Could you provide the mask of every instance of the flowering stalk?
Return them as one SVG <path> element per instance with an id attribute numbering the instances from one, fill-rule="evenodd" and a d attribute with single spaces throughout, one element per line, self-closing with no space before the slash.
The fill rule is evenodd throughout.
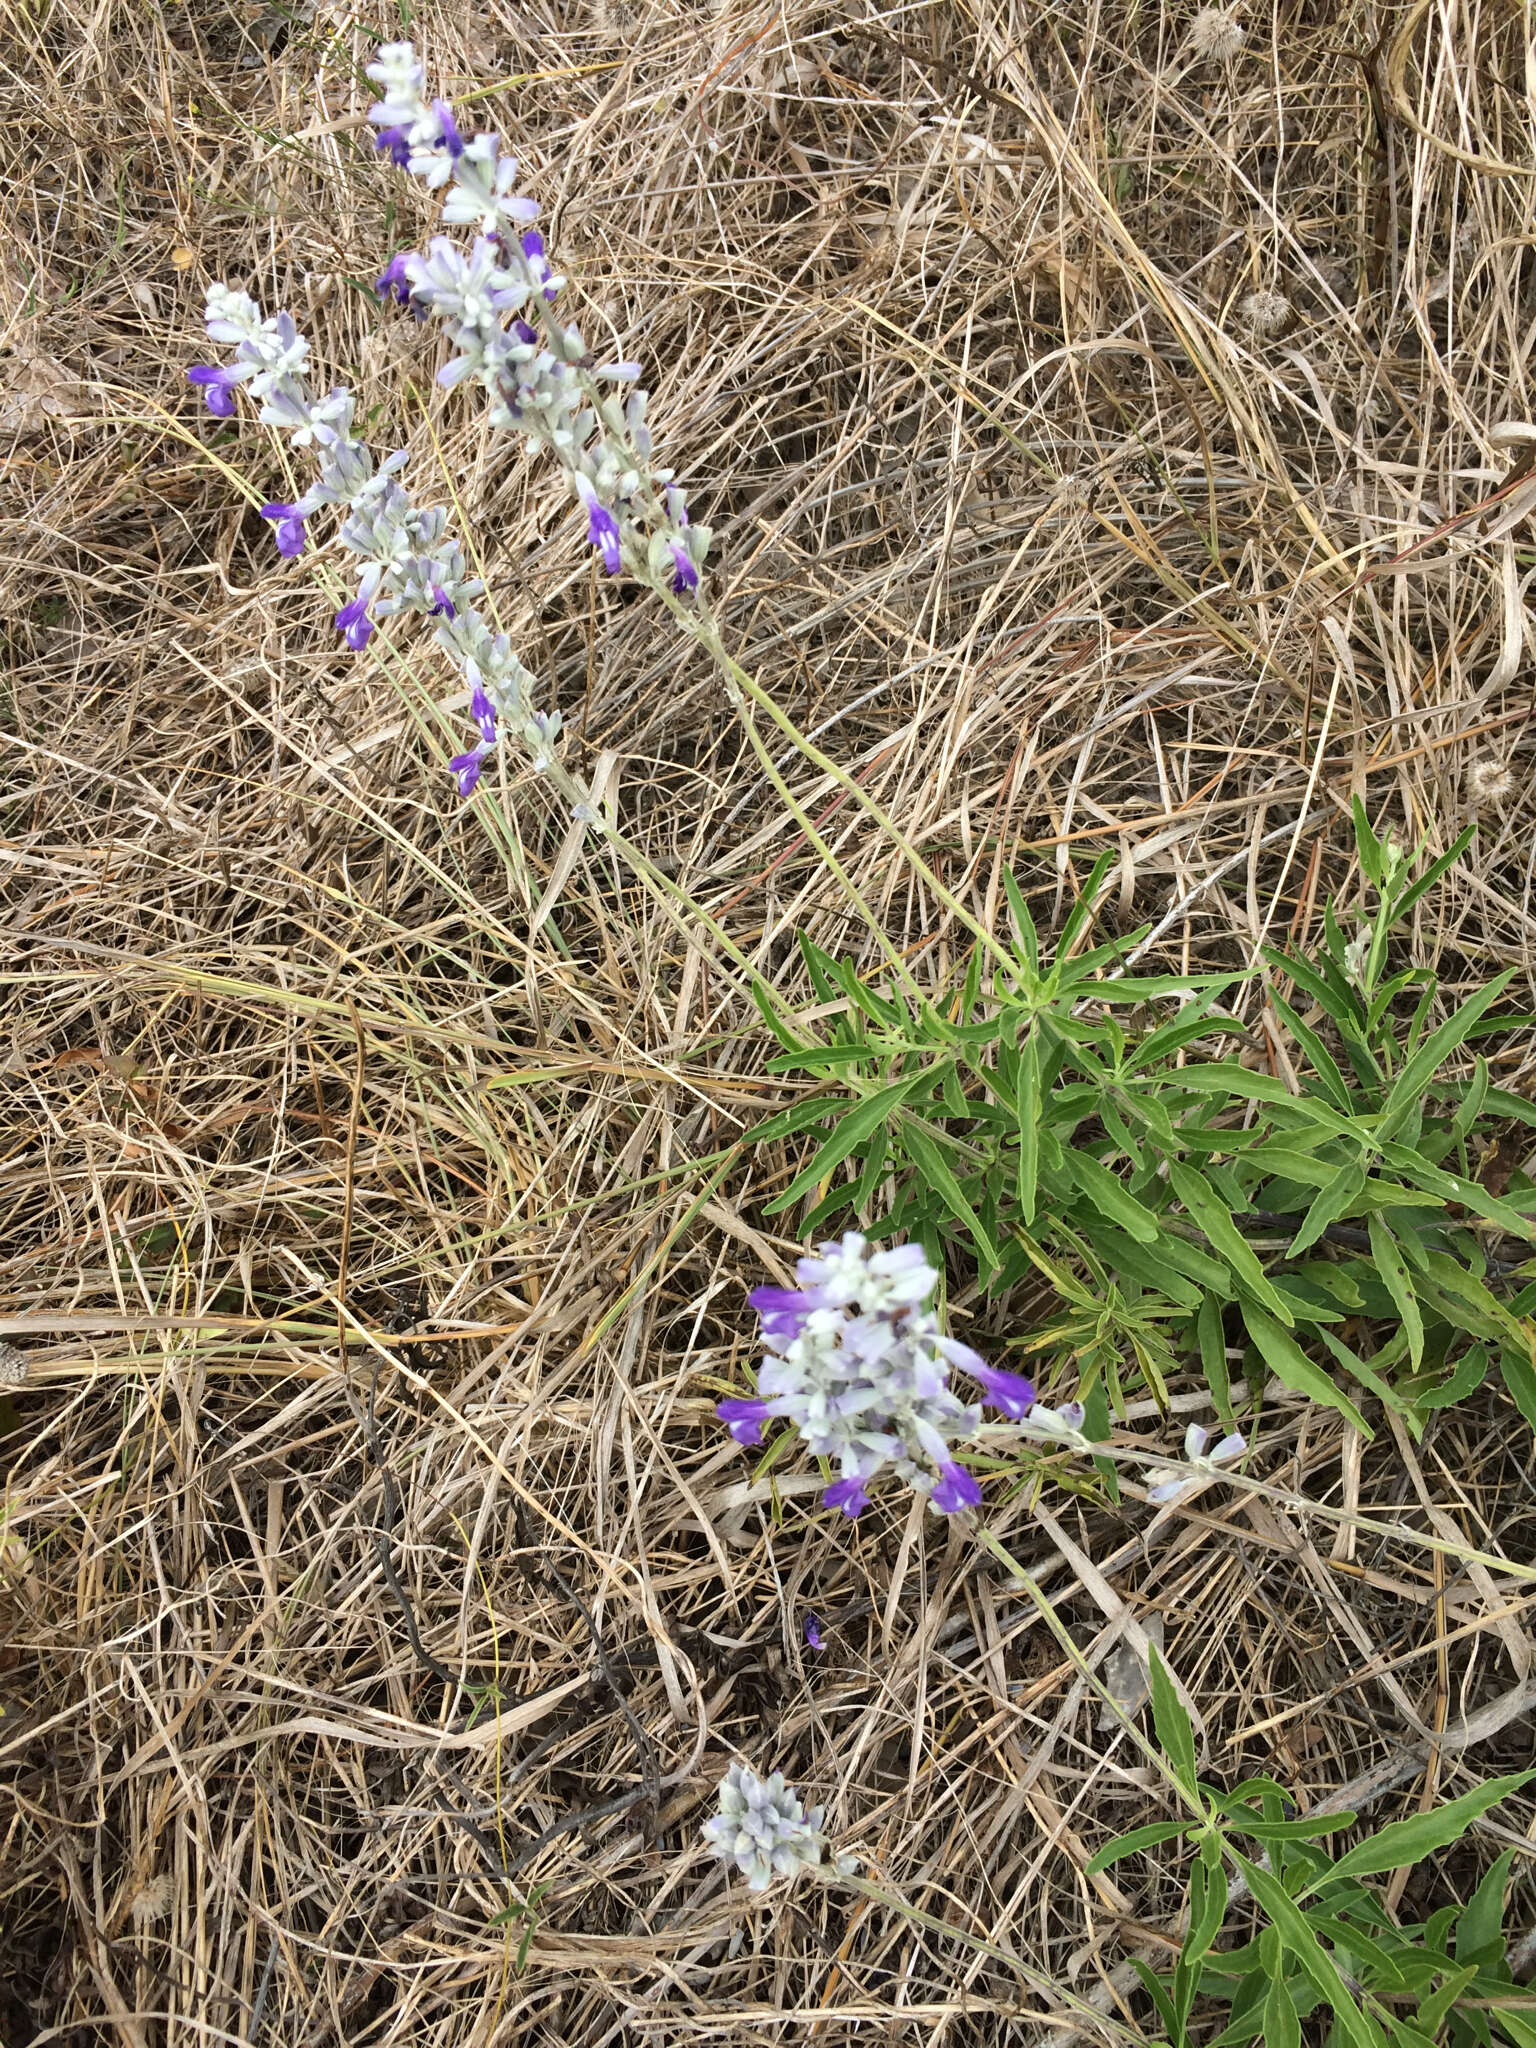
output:
<path id="1" fill-rule="evenodd" d="M 485 586 L 468 575 L 462 551 L 448 535 L 445 509 L 416 507 L 396 478 L 408 456 L 397 450 L 376 466 L 368 446 L 352 436 L 355 398 L 342 386 L 312 400 L 302 373 L 310 348 L 286 311 L 267 319 L 250 297 L 216 282 L 207 294 L 206 330 L 211 340 L 235 344 L 232 363 L 194 366 L 188 379 L 203 388 L 211 412 L 230 417 L 239 388 L 261 403 L 260 421 L 287 432 L 295 448 L 312 448 L 318 471 L 308 489 L 293 503 L 268 502 L 260 510 L 273 523 L 278 551 L 293 558 L 305 549 L 307 520 L 324 507 L 340 508 L 339 542 L 362 561 L 355 597 L 336 614 L 335 623 L 354 652 L 365 648 L 380 620 L 407 611 L 435 620 L 435 639 L 460 671 L 470 689 L 470 710 L 480 736 L 452 765 L 462 795 L 472 792 L 504 724 L 520 734 L 538 766 L 545 765 L 560 723 L 558 714 L 533 714 L 527 702 L 534 680 L 513 653 L 506 635 L 495 633 L 473 603 Z"/>
<path id="2" fill-rule="evenodd" d="M 409 42 L 382 45 L 367 73 L 384 95 L 368 116 L 378 131 L 375 145 L 432 190 L 447 188 L 443 222 L 477 226 L 478 237 L 467 256 L 445 237 L 434 237 L 428 255 L 397 253 L 376 281 L 380 298 L 445 322 L 458 351 L 438 374 L 443 386 L 478 381 L 491 399 L 490 424 L 522 431 L 531 447 L 547 446 L 564 468 L 587 522 L 587 537 L 610 574 L 625 570 L 660 593 L 721 668 L 733 699 L 741 692 L 768 714 L 815 766 L 830 774 L 893 842 L 939 900 L 1006 970 L 1013 964 L 995 937 L 948 889 L 884 810 L 843 769 L 810 746 L 771 698 L 727 653 L 699 582 L 711 532 L 692 521 L 671 470 L 654 467 L 642 389 L 620 403 L 612 387 L 640 376 L 638 364 L 593 365 L 578 330 L 556 310 L 565 279 L 553 270 L 533 202 L 515 193 L 516 160 L 500 154 L 497 136 L 483 132 L 466 141 L 446 101 L 426 98 L 426 76 Z M 748 736 L 766 772 L 817 852 L 864 915 L 899 979 L 910 981 L 906 966 L 792 794 L 748 718 Z"/>
<path id="3" fill-rule="evenodd" d="M 475 227 L 477 236 L 467 254 L 446 236 L 433 237 L 427 254 L 397 254 L 377 281 L 380 295 L 443 322 L 456 350 L 437 378 L 447 388 L 472 380 L 487 393 L 491 427 L 521 432 L 532 449 L 548 448 L 562 466 L 587 523 L 587 537 L 611 575 L 622 571 L 679 597 L 697 592 L 710 531 L 692 522 L 671 470 L 654 466 L 638 363 L 595 364 L 576 325 L 556 310 L 564 279 L 553 270 L 543 235 L 531 225 L 539 208 L 515 190 L 518 162 L 502 153 L 494 131 L 463 136 L 446 101 L 426 98 L 426 76 L 409 41 L 382 45 L 367 73 L 384 95 L 368 116 L 379 132 L 375 144 L 431 190 L 444 190 L 444 224 Z"/>
<path id="4" fill-rule="evenodd" d="M 345 510 L 338 539 L 366 558 L 355 598 L 336 615 L 336 624 L 353 650 L 366 648 L 378 620 L 406 610 L 435 618 L 435 638 L 468 684 L 478 740 L 450 763 L 462 794 L 472 793 L 486 756 L 508 730 L 524 741 L 533 768 L 546 776 L 583 822 L 592 825 L 653 891 L 678 931 L 693 944 L 700 924 L 715 942 L 720 960 L 735 964 L 744 990 L 755 976 L 754 965 L 726 931 L 622 834 L 552 750 L 562 724 L 558 713 L 532 713 L 526 705 L 534 680 L 515 657 L 505 634 L 493 634 L 472 601 L 483 587 L 465 575 L 461 553 L 446 537 L 446 511 L 417 511 L 394 478 L 408 457 L 399 450 L 375 468 L 370 450 L 350 436 L 355 401 L 343 388 L 312 402 L 301 374 L 309 347 L 286 312 L 266 320 L 251 299 L 216 283 L 208 292 L 207 327 L 211 339 L 235 343 L 232 363 L 196 366 L 187 373 L 216 417 L 228 418 L 236 412 L 235 394 L 242 388 L 261 403 L 261 420 L 289 432 L 295 447 L 313 446 L 320 470 L 312 489 L 292 504 L 269 503 L 260 509 L 273 521 L 278 552 L 293 558 L 306 546 L 306 519 L 332 503 Z"/>

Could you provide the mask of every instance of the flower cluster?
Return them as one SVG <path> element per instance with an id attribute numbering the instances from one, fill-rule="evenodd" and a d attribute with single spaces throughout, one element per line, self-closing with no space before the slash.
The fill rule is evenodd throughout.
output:
<path id="1" fill-rule="evenodd" d="M 467 253 L 444 235 L 432 239 L 428 254 L 397 254 L 377 280 L 380 297 L 442 321 L 456 351 L 438 375 L 444 387 L 474 380 L 486 391 L 492 427 L 520 431 L 532 447 L 549 449 L 563 466 L 587 523 L 587 535 L 609 573 L 627 572 L 657 588 L 665 581 L 678 596 L 697 590 L 710 530 L 692 522 L 671 471 L 653 466 L 644 390 L 618 393 L 642 374 L 637 363 L 593 364 L 578 328 L 556 311 L 564 279 L 553 271 L 543 235 L 531 225 L 539 208 L 515 190 L 518 162 L 502 153 L 494 131 L 463 136 L 446 101 L 426 99 L 426 76 L 409 41 L 382 45 L 367 72 L 384 96 L 370 111 L 380 149 L 433 190 L 445 190 L 443 221 L 477 229 Z"/>
<path id="2" fill-rule="evenodd" d="M 540 763 L 558 728 L 558 716 L 531 715 L 526 699 L 534 681 L 513 653 L 506 635 L 495 633 L 473 604 L 484 585 L 468 574 L 462 551 L 448 535 L 444 509 L 416 507 L 396 478 L 408 457 L 398 450 L 376 466 L 371 451 L 351 434 L 356 402 L 344 387 L 312 400 L 302 373 L 310 350 L 286 311 L 268 319 L 250 297 L 216 282 L 207 293 L 206 330 L 211 340 L 235 344 L 232 363 L 196 366 L 187 373 L 217 417 L 231 416 L 239 388 L 261 403 L 260 421 L 288 432 L 294 446 L 313 449 L 318 474 L 297 501 L 264 503 L 261 514 L 273 522 L 278 552 L 291 559 L 305 549 L 307 519 L 326 506 L 343 512 L 338 538 L 362 563 L 355 597 L 336 614 L 336 625 L 354 652 L 366 647 L 378 621 L 404 611 L 435 619 L 435 638 L 466 679 L 478 739 L 451 763 L 462 795 L 471 793 L 504 722 L 519 733 Z"/>
<path id="3" fill-rule="evenodd" d="M 862 1234 L 853 1232 L 798 1261 L 798 1288 L 759 1287 L 748 1298 L 760 1317 L 765 1350 L 755 1397 L 721 1399 L 715 1411 L 738 1444 L 757 1446 L 769 1419 L 782 1418 L 793 1424 L 813 1454 L 838 1464 L 839 1476 L 822 1494 L 823 1503 L 855 1518 L 869 1503 L 869 1484 L 888 1466 L 946 1515 L 979 1505 L 982 1490 L 974 1476 L 955 1456 L 955 1446 L 978 1434 L 982 1407 L 966 1405 L 949 1386 L 950 1369 L 960 1369 L 982 1389 L 982 1405 L 998 1409 L 1019 1436 L 1085 1455 L 1105 1449 L 1087 1434 L 1085 1405 L 1074 1399 L 1053 1408 L 1038 1401 L 1029 1378 L 988 1366 L 970 1347 L 942 1335 L 927 1303 L 940 1278 L 918 1245 L 875 1250 Z M 1234 1431 L 1207 1453 L 1210 1431 L 1192 1424 L 1185 1434 L 1185 1466 L 1171 1473 L 1165 1464 L 1148 1470 L 1149 1503 L 1173 1502 L 1247 1449 L 1246 1440 Z M 813 1615 L 806 1623 L 806 1642 L 820 1648 L 820 1628 Z"/>
<path id="4" fill-rule="evenodd" d="M 758 1398 L 722 1400 L 716 1411 L 740 1444 L 760 1443 L 764 1421 L 777 1416 L 793 1422 L 813 1454 L 836 1462 L 840 1475 L 822 1498 L 852 1518 L 868 1505 L 868 1482 L 890 1465 L 941 1512 L 953 1513 L 980 1503 L 980 1485 L 954 1455 L 953 1445 L 976 1434 L 981 1409 L 963 1403 L 949 1386 L 950 1368 L 959 1367 L 983 1387 L 987 1400 L 1011 1415 L 1025 1415 L 1035 1402 L 1032 1384 L 1018 1375 L 992 1370 L 968 1347 L 940 1334 L 937 1318 L 924 1306 L 939 1280 L 920 1247 L 908 1245 L 878 1252 L 856 1231 L 798 1262 L 799 1288 L 762 1287 L 752 1293 L 768 1352 L 758 1375 Z"/>
<path id="5" fill-rule="evenodd" d="M 732 1763 L 719 1789 L 719 1813 L 705 1824 L 702 1831 L 713 1855 L 737 1866 L 753 1891 L 764 1891 L 775 1877 L 791 1877 L 820 1865 L 827 1843 L 821 1829 L 823 1808 L 806 1812 L 801 1801 L 788 1787 L 779 1771 L 763 1782 L 747 1767 Z"/>

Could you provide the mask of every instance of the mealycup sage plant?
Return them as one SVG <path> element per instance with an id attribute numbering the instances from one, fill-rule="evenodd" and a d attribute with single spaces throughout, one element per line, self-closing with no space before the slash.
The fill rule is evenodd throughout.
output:
<path id="1" fill-rule="evenodd" d="M 672 471 L 655 463 L 638 363 L 594 361 L 577 326 L 559 310 L 563 286 L 529 198 L 516 190 L 518 167 L 491 131 L 463 134 L 447 100 L 432 98 L 410 42 L 384 44 L 366 73 L 382 94 L 369 116 L 380 152 L 442 198 L 442 224 L 471 232 L 467 247 L 440 233 L 423 253 L 395 254 L 377 279 L 378 298 L 445 330 L 452 349 L 437 382 L 481 388 L 491 431 L 519 433 L 532 453 L 546 451 L 562 472 L 605 572 L 631 576 L 664 598 L 720 665 L 733 701 L 753 700 L 879 823 L 940 900 L 990 950 L 995 945 L 864 791 L 811 747 L 725 651 L 700 587 L 711 532 L 693 519 Z M 822 1500 L 852 1519 L 870 1504 L 869 1485 L 889 1469 L 945 1516 L 980 1506 L 981 1484 L 955 1452 L 982 1432 L 982 1405 L 998 1409 L 1013 1436 L 1095 1455 L 1078 1401 L 1048 1408 L 1023 1376 L 989 1367 L 972 1349 L 942 1334 L 930 1301 L 941 1278 L 918 1245 L 879 1249 L 853 1231 L 798 1263 L 799 1287 L 755 1290 L 765 1352 L 754 1396 L 722 1399 L 717 1411 L 739 1444 L 759 1445 L 766 1422 L 787 1421 L 814 1455 L 837 1467 Z M 449 764 L 462 797 L 475 793 L 488 756 L 509 737 L 572 797 L 579 822 L 603 825 L 583 785 L 558 761 L 559 712 L 533 709 L 535 680 L 475 602 L 484 595 L 441 506 L 418 506 L 403 482 L 404 449 L 378 460 L 354 431 L 358 402 L 344 386 L 315 397 L 308 380 L 310 346 L 286 310 L 268 316 L 248 294 L 217 281 L 206 295 L 206 335 L 232 353 L 187 372 L 215 417 L 233 417 L 239 391 L 314 464 L 310 483 L 294 500 L 263 503 L 281 557 L 302 556 L 310 520 L 335 508 L 337 542 L 357 563 L 355 593 L 334 616 L 348 648 L 361 654 L 383 622 L 409 613 L 431 622 L 434 640 L 463 680 L 476 737 Z M 744 1874 L 751 1889 L 822 1867 L 821 1809 L 806 1811 L 778 1772 L 765 1781 L 733 1763 L 703 1835 L 712 1853 Z M 1208 1433 L 1195 1424 L 1186 1434 L 1184 1463 L 1151 1468 L 1150 1502 L 1174 1502 L 1247 1448 L 1235 1432 L 1207 1451 Z M 748 722 L 758 759 L 833 873 L 842 874 Z M 982 1404 L 966 1403 L 949 1384 L 953 1369 L 981 1388 Z M 704 920 L 740 967 L 749 964 L 720 928 Z M 894 972 L 906 968 L 870 920 Z M 829 1868 L 846 1877 L 855 1860 L 840 1856 Z"/>

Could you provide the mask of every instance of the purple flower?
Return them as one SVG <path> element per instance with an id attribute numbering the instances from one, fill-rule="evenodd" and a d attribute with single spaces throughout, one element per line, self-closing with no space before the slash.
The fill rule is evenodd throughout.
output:
<path id="1" fill-rule="evenodd" d="M 302 554 L 305 543 L 305 517 L 292 503 L 268 502 L 260 508 L 261 516 L 275 522 L 274 532 L 278 552 L 285 558 L 295 558 Z"/>
<path id="2" fill-rule="evenodd" d="M 497 734 L 497 714 L 482 685 L 477 681 L 471 695 L 470 712 L 478 727 L 483 741 L 487 747 L 495 745 Z"/>
<path id="3" fill-rule="evenodd" d="M 403 128 L 396 126 L 381 128 L 375 139 L 375 148 L 379 150 L 388 149 L 396 167 L 405 168 L 410 164 L 411 147 Z"/>
<path id="4" fill-rule="evenodd" d="M 716 1407 L 717 1417 L 726 1423 L 730 1434 L 737 1443 L 754 1448 L 762 1442 L 762 1424 L 768 1412 L 768 1402 L 761 1400 L 729 1398 L 719 1402 Z"/>
<path id="5" fill-rule="evenodd" d="M 367 610 L 368 598 L 360 596 L 335 615 L 335 624 L 342 632 L 349 647 L 354 651 L 362 651 L 366 646 L 375 628 Z"/>
<path id="6" fill-rule="evenodd" d="M 429 614 L 433 616 L 444 616 L 451 622 L 457 618 L 456 608 L 446 592 L 440 584 L 432 584 L 431 591 L 433 602 L 429 608 Z"/>
<path id="7" fill-rule="evenodd" d="M 452 759 L 449 765 L 455 777 L 460 797 L 468 798 L 474 791 L 481 776 L 484 756 L 483 751 L 479 747 Z"/>
<path id="8" fill-rule="evenodd" d="M 393 257 L 376 281 L 375 290 L 382 303 L 388 303 L 392 296 L 402 308 L 411 304 L 411 287 L 407 268 L 408 256 L 402 252 Z"/>
<path id="9" fill-rule="evenodd" d="M 851 1519 L 856 1518 L 869 1504 L 869 1497 L 861 1479 L 854 1477 L 840 1480 L 829 1486 L 822 1495 L 823 1505 L 836 1508 Z"/>
<path id="10" fill-rule="evenodd" d="M 807 1612 L 804 1624 L 804 1636 L 807 1646 L 813 1650 L 819 1650 L 824 1646 L 819 1620 L 814 1612 Z"/>
<path id="11" fill-rule="evenodd" d="M 980 1505 L 982 1497 L 981 1488 L 973 1475 L 958 1463 L 950 1462 L 940 1466 L 940 1482 L 934 1488 L 931 1497 L 934 1505 L 947 1515 Z"/>
<path id="12" fill-rule="evenodd" d="M 590 482 L 579 474 L 575 479 L 578 494 L 588 514 L 588 540 L 601 553 L 605 568 L 609 574 L 617 574 L 621 565 L 620 532 L 611 512 L 602 504 Z"/>
<path id="13" fill-rule="evenodd" d="M 456 123 L 449 103 L 441 98 L 433 101 L 433 110 L 439 122 L 442 141 L 446 146 L 452 159 L 456 160 L 463 154 L 465 145 Z"/>
<path id="14" fill-rule="evenodd" d="M 529 229 L 521 236 L 521 245 L 531 273 L 536 281 L 542 288 L 546 302 L 553 303 L 557 297 L 557 291 L 550 281 L 553 273 L 547 259 L 546 246 L 542 233 L 535 229 Z"/>
<path id="15" fill-rule="evenodd" d="M 789 1342 L 799 1335 L 806 1319 L 817 1303 L 801 1290 L 762 1286 L 751 1291 L 748 1297 L 749 1304 L 757 1311 L 762 1321 L 764 1338 L 770 1342 Z"/>
<path id="16" fill-rule="evenodd" d="M 674 572 L 671 585 L 674 594 L 680 595 L 698 588 L 699 581 L 698 572 L 684 544 L 678 540 L 669 538 L 668 543 L 674 562 Z"/>
<path id="17" fill-rule="evenodd" d="M 236 409 L 233 395 L 234 389 L 240 378 L 228 369 L 213 365 L 195 365 L 187 371 L 188 380 L 204 390 L 205 402 L 210 413 L 221 418 L 231 417 Z"/>
<path id="18" fill-rule="evenodd" d="M 1036 1391 L 1032 1382 L 1024 1376 L 986 1366 L 978 1362 L 965 1364 L 964 1369 L 982 1386 L 986 1403 L 1002 1410 L 1011 1420 L 1022 1420 L 1036 1400 Z"/>

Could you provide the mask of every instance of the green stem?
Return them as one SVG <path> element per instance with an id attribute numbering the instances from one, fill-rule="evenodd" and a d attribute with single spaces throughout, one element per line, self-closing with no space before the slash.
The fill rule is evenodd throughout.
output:
<path id="1" fill-rule="evenodd" d="M 685 605 L 664 588 L 658 593 L 676 617 L 716 663 L 736 690 L 763 711 L 805 758 L 833 780 L 871 818 L 937 898 L 1011 977 L 1016 976 L 1017 964 L 1008 951 L 941 881 L 889 814 L 847 772 L 806 738 L 771 696 L 725 648 L 715 616 L 706 604 Z M 868 918 L 869 914 L 855 893 L 854 899 Z M 776 786 L 784 787 L 775 774 Z"/>

